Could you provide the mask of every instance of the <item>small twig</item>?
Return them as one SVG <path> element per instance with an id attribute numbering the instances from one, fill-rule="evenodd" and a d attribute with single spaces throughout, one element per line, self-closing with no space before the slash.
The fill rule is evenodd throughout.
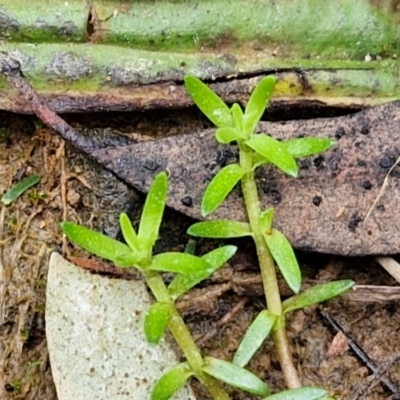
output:
<path id="1" fill-rule="evenodd" d="M 363 223 L 365 224 L 370 215 L 383 195 L 389 183 L 389 179 L 390 175 L 394 169 L 400 162 L 400 157 L 399 155 L 395 162 L 391 167 L 386 175 L 383 183 L 378 195 L 369 209 L 364 219 Z"/>
<path id="2" fill-rule="evenodd" d="M 242 310 L 248 300 L 248 298 L 244 298 L 240 301 L 229 311 L 215 324 L 217 325 L 203 335 L 197 338 L 195 338 L 196 344 L 201 345 L 205 343 L 211 339 L 218 333 L 218 329 L 222 327 L 226 324 L 231 320 L 232 320 L 237 313 Z"/>
<path id="3" fill-rule="evenodd" d="M 375 378 L 382 382 L 392 393 L 398 393 L 399 391 L 397 387 L 385 374 L 388 368 L 386 368 L 382 373 L 382 366 L 380 367 L 377 366 L 360 346 L 352 339 L 348 336 L 344 330 L 334 318 L 325 312 L 321 311 L 321 314 L 332 327 L 338 332 L 342 332 L 346 336 L 348 344 L 355 353 L 362 361 L 373 373 Z"/>

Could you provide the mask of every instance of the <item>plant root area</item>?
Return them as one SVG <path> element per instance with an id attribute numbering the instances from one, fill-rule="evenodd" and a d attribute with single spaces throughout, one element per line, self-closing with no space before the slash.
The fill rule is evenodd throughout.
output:
<path id="1" fill-rule="evenodd" d="M 86 253 L 68 243 L 60 232 L 59 223 L 64 220 L 71 220 L 118 238 L 118 214 L 127 211 L 134 222 L 138 221 L 144 197 L 66 143 L 32 117 L 3 113 L 0 119 L 0 192 L 3 193 L 26 176 L 41 174 L 41 181 L 10 205 L 0 205 L 0 399 L 56 400 L 57 396 L 52 377 L 45 335 L 45 319 L 47 266 L 50 253 L 55 250 L 66 256 L 89 257 Z M 316 254 L 298 253 L 304 277 L 304 287 L 337 279 L 354 279 L 357 285 L 371 285 L 367 291 L 352 292 L 334 300 L 290 314 L 287 319 L 287 326 L 294 362 L 303 385 L 321 386 L 329 390 L 331 395 L 344 400 L 367 399 L 395 399 L 400 386 L 400 296 L 397 290 L 398 283 L 372 258 L 347 258 Z M 249 324 L 265 305 L 252 244 L 245 240 L 238 240 L 239 253 L 209 280 L 182 298 L 178 305 L 204 354 L 230 360 Z M 139 140 L 147 140 L 206 128 L 208 124 L 194 109 L 122 114 L 64 116 L 72 125 L 88 134 L 95 129 L 108 128 Z M 283 389 L 284 384 L 272 341 L 267 340 L 248 366 L 269 384 L 273 393 Z M 189 240 L 184 231 L 192 221 L 168 208 L 157 251 L 183 250 Z M 218 246 L 217 242 L 199 240 L 196 251 L 201 253 Z M 369 359 L 363 361 L 348 344 L 350 340 L 355 341 Z M 192 381 L 198 400 L 208 398 L 197 382 Z M 253 399 L 250 395 L 232 390 L 232 399 Z M 380 286 L 388 286 L 388 296 L 376 296 Z M 283 298 L 290 295 L 288 288 L 281 282 Z M 340 327 L 341 333 L 329 323 L 333 319 Z"/>

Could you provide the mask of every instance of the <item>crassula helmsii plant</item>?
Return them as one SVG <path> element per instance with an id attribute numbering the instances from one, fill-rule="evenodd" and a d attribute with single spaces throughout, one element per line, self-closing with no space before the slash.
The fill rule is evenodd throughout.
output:
<path id="1" fill-rule="evenodd" d="M 222 144 L 237 142 L 239 150 L 239 162 L 225 166 L 216 174 L 207 187 L 202 200 L 201 211 L 204 218 L 215 211 L 238 183 L 240 183 L 249 222 L 229 220 L 203 221 L 189 227 L 188 233 L 197 237 L 218 238 L 224 239 L 251 236 L 255 242 L 267 304 L 267 308 L 260 312 L 248 329 L 234 356 L 233 363 L 242 367 L 246 365 L 271 332 L 273 338 L 287 388 L 300 388 L 301 384 L 292 359 L 285 328 L 285 315 L 289 312 L 328 300 L 345 292 L 355 283 L 350 279 L 317 285 L 300 293 L 302 280 L 301 272 L 291 245 L 283 233 L 274 228 L 273 223 L 274 209 L 270 208 L 262 210 L 255 178 L 255 170 L 262 165 L 271 164 L 290 176 L 297 177 L 298 169 L 296 159 L 313 155 L 324 151 L 335 145 L 330 139 L 313 137 L 295 138 L 284 141 L 279 141 L 266 134 L 256 133 L 256 128 L 271 98 L 276 81 L 274 76 L 268 76 L 262 79 L 252 93 L 244 112 L 238 103 L 229 108 L 221 98 L 196 77 L 189 76 L 185 78 L 186 88 L 194 102 L 217 128 L 215 136 L 217 141 Z M 294 293 L 292 297 L 282 302 L 280 296 L 276 271 L 277 267 L 288 285 Z"/>
<path id="2" fill-rule="evenodd" d="M 210 183 L 204 195 L 202 206 L 203 216 L 209 215 L 220 205 L 236 184 L 241 181 L 249 222 L 220 220 L 200 222 L 190 227 L 189 233 L 196 236 L 222 238 L 252 236 L 256 244 L 267 301 L 267 309 L 260 312 L 248 329 L 231 362 L 202 356 L 175 305 L 176 300 L 183 294 L 208 277 L 236 253 L 236 247 L 229 245 L 220 247 L 200 257 L 188 253 L 170 252 L 153 255 L 153 248 L 158 237 L 167 195 L 168 181 L 166 173 L 162 172 L 155 177 L 146 200 L 137 233 L 126 214 L 120 215 L 120 226 L 126 244 L 71 222 L 63 222 L 60 227 L 70 240 L 93 254 L 111 261 L 117 266 L 123 268 L 136 268 L 141 271 L 156 300 L 147 312 L 144 323 L 146 338 L 150 343 L 157 344 L 168 327 L 181 349 L 186 360 L 165 373 L 156 383 L 150 396 L 151 400 L 168 400 L 192 375 L 203 384 L 214 399 L 225 400 L 230 398 L 222 382 L 269 400 L 309 400 L 327 398 L 325 389 L 301 386 L 292 361 L 285 329 L 285 313 L 324 301 L 342 293 L 352 287 L 353 281 L 340 281 L 316 286 L 299 294 L 302 276 L 293 251 L 284 235 L 273 227 L 273 209 L 261 210 L 253 171 L 260 165 L 271 163 L 290 175 L 297 175 L 296 158 L 311 155 L 329 148 L 332 144 L 330 140 L 310 138 L 296 139 L 280 142 L 266 135 L 256 135 L 254 131 L 266 107 L 276 82 L 273 77 L 264 78 L 254 91 L 244 113 L 238 104 L 229 107 L 213 92 L 195 77 L 187 77 L 185 81 L 188 91 L 197 105 L 218 128 L 216 136 L 220 143 L 238 142 L 240 153 L 240 162 L 223 168 Z M 244 368 L 271 332 L 275 342 L 288 390 L 272 395 L 266 383 Z M 280 298 L 275 269 L 276 264 L 288 284 L 296 294 L 282 303 Z M 161 272 L 174 273 L 175 277 L 167 287 L 163 280 Z"/>

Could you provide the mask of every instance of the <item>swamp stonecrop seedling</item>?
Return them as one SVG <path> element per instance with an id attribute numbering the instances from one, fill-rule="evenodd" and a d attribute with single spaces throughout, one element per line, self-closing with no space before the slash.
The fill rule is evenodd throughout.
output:
<path id="1" fill-rule="evenodd" d="M 69 239 L 93 254 L 111 261 L 119 267 L 134 267 L 141 271 L 156 300 L 146 314 L 144 328 L 147 339 L 150 343 L 157 344 L 168 326 L 186 359 L 163 375 L 156 384 L 151 395 L 151 400 L 168 400 L 192 375 L 201 381 L 215 400 L 228 400 L 229 396 L 221 384 L 223 382 L 270 400 L 309 400 L 327 398 L 324 388 L 301 387 L 292 361 L 285 329 L 285 313 L 324 301 L 342 293 L 353 285 L 353 281 L 342 281 L 319 285 L 300 293 L 301 275 L 294 253 L 286 237 L 273 227 L 273 209 L 261 210 L 257 189 L 254 179 L 254 170 L 263 164 L 272 163 L 289 175 L 297 176 L 297 165 L 295 159 L 326 150 L 333 144 L 328 139 L 303 138 L 280 142 L 266 135 L 257 135 L 254 131 L 265 109 L 274 87 L 275 81 L 273 77 L 264 78 L 254 91 L 244 113 L 238 104 L 234 104 L 231 109 L 213 92 L 195 77 L 187 77 L 185 81 L 188 91 L 196 103 L 209 119 L 217 125 L 216 138 L 221 143 L 238 142 L 241 162 L 224 167 L 209 184 L 202 202 L 202 213 L 206 217 L 219 206 L 237 183 L 241 182 L 249 223 L 230 220 L 208 221 L 195 224 L 188 230 L 190 234 L 203 237 L 226 238 L 252 236 L 256 244 L 266 296 L 268 308 L 260 312 L 248 329 L 231 362 L 202 356 L 175 305 L 177 298 L 208 277 L 228 260 L 237 251 L 235 246 L 222 246 L 200 257 L 186 253 L 170 252 L 154 255 L 153 248 L 158 236 L 166 200 L 168 185 L 167 175 L 163 172 L 157 175 L 148 194 L 137 233 L 126 214 L 120 215 L 120 225 L 126 244 L 120 242 L 71 222 L 62 223 L 62 229 Z M 273 336 L 284 376 L 289 389 L 271 396 L 266 384 L 244 368 L 271 332 Z M 296 294 L 282 303 L 278 288 L 274 260 L 288 284 Z M 176 274 L 171 283 L 167 287 L 161 276 L 161 271 Z"/>
<path id="2" fill-rule="evenodd" d="M 273 227 L 274 208 L 262 210 L 254 177 L 255 169 L 266 164 L 273 164 L 283 172 L 296 178 L 299 170 L 295 159 L 316 154 L 327 150 L 334 144 L 330 139 L 320 138 L 296 138 L 284 141 L 279 141 L 265 134 L 254 133 L 256 128 L 270 100 L 276 81 L 273 76 L 268 76 L 261 80 L 252 93 L 244 112 L 238 104 L 228 107 L 221 98 L 197 78 L 189 76 L 185 78 L 186 88 L 193 100 L 200 109 L 216 126 L 216 140 L 222 144 L 237 142 L 239 149 L 239 162 L 225 166 L 216 175 L 209 184 L 202 199 L 201 212 L 204 217 L 214 212 L 240 181 L 249 223 L 232 220 L 220 220 L 199 222 L 190 227 L 188 233 L 195 236 L 213 238 L 231 238 L 251 236 L 255 242 L 261 271 L 267 306 L 255 319 L 248 329 L 233 359 L 234 364 L 243 367 L 247 364 L 271 332 L 274 340 L 278 357 L 287 386 L 292 389 L 302 387 L 293 363 L 285 328 L 285 317 L 286 313 L 328 300 L 348 290 L 355 283 L 347 280 L 318 285 L 301 293 L 301 272 L 291 245 L 283 233 Z M 282 302 L 280 296 L 275 266 L 277 266 L 288 285 L 296 295 Z M 295 397 L 303 400 L 309 397 Z M 297 222 L 293 214 L 293 223 Z"/>

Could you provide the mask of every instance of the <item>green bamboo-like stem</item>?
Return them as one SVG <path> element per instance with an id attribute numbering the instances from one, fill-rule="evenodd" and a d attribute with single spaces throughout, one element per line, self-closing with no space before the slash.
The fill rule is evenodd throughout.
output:
<path id="1" fill-rule="evenodd" d="M 259 219 L 261 210 L 257 187 L 254 178 L 254 171 L 251 169 L 253 165 L 253 151 L 247 146 L 242 144 L 240 147 L 240 165 L 245 169 L 249 171 L 243 177 L 241 183 L 248 217 L 257 251 L 268 310 L 279 317 L 279 319 L 273 332 L 273 339 L 275 344 L 278 357 L 282 370 L 286 384 L 290 389 L 302 387 L 292 360 L 289 343 L 288 341 L 282 316 L 282 306 L 277 278 L 273 259 L 262 235 L 259 224 Z"/>
<path id="2" fill-rule="evenodd" d="M 206 388 L 212 396 L 214 400 L 229 400 L 230 398 L 218 381 L 201 371 L 204 361 L 193 339 L 182 318 L 174 306 L 168 322 L 168 326 L 175 339 L 187 360 L 195 375 Z M 149 271 L 145 273 L 146 281 L 157 301 L 173 303 L 170 297 L 167 289 L 160 275 L 154 271 Z"/>

